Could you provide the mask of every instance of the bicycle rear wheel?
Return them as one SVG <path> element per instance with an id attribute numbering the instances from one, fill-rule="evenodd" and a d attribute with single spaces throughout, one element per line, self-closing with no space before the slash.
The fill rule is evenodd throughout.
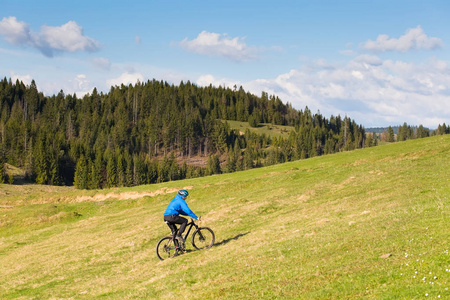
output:
<path id="1" fill-rule="evenodd" d="M 159 259 L 162 260 L 170 258 L 175 256 L 178 254 L 179 248 L 177 242 L 172 239 L 172 237 L 163 237 L 158 243 L 156 249 L 156 253 Z"/>
<path id="2" fill-rule="evenodd" d="M 199 227 L 194 233 L 192 237 L 192 244 L 197 250 L 208 249 L 212 247 L 214 243 L 215 239 L 215 237 L 214 233 L 210 228 L 206 227 Z"/>

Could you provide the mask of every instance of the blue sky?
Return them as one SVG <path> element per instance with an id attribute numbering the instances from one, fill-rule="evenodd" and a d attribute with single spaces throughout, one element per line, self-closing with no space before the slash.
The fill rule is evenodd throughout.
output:
<path id="1" fill-rule="evenodd" d="M 61 89 L 67 94 L 75 93 L 81 97 L 95 88 L 107 93 L 111 86 L 155 79 L 175 84 L 188 80 L 200 86 L 206 85 L 240 87 L 257 95 L 264 91 L 292 104 L 297 110 L 307 107 L 314 112 L 320 111 L 326 118 L 332 115 L 347 115 L 365 127 L 397 125 L 406 123 L 434 128 L 439 124 L 450 122 L 450 1 L 394 1 L 335 0 L 325 1 L 109 1 L 20 1 L 0 0 L 0 76 L 20 80 L 28 84 L 34 79 L 40 91 L 47 95 L 57 94 Z"/>

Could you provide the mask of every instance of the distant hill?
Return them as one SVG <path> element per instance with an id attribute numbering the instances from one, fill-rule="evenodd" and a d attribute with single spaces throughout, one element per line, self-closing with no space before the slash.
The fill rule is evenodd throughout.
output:
<path id="1" fill-rule="evenodd" d="M 370 128 L 366 128 L 366 132 L 378 133 L 383 133 L 383 131 L 386 131 L 387 133 L 388 127 L 368 127 Z M 399 126 L 391 126 L 394 132 L 394 134 L 398 134 Z M 419 128 L 419 126 L 417 126 L 411 125 L 413 126 L 408 126 L 412 128 L 412 130 L 415 130 Z M 430 129 L 426 128 L 423 129 L 430 131 Z"/>
<path id="2" fill-rule="evenodd" d="M 366 147 L 364 128 L 348 117 L 333 116 L 327 118 L 319 114 L 313 114 L 307 107 L 303 110 L 294 109 L 291 104 L 282 102 L 277 96 L 264 93 L 259 96 L 244 91 L 242 87 L 233 89 L 213 86 L 201 87 L 189 82 L 181 82 L 178 86 L 155 80 L 130 85 L 113 86 L 108 93 L 98 93 L 96 89 L 82 98 L 72 95 L 65 95 L 63 91 L 54 96 L 45 96 L 38 90 L 34 81 L 28 86 L 19 81 L 13 82 L 4 78 L 0 83 L 0 164 L 7 163 L 25 171 L 25 177 L 39 184 L 58 185 L 73 185 L 82 189 L 93 189 L 130 186 L 191 178 L 226 172 L 232 172 Z"/>
<path id="3" fill-rule="evenodd" d="M 379 133 L 383 133 L 383 131 L 386 131 L 387 133 L 388 127 L 369 127 L 371 128 L 366 128 L 366 132 Z M 397 135 L 399 126 L 391 126 L 394 131 L 395 135 L 396 133 Z"/>

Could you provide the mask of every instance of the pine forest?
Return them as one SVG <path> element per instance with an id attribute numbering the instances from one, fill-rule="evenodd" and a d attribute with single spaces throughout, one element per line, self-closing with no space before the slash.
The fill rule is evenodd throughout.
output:
<path id="1" fill-rule="evenodd" d="M 242 170 L 343 151 L 375 146 L 378 140 L 374 134 L 366 133 L 364 128 L 347 117 L 335 116 L 325 117 L 308 109 L 295 110 L 290 103 L 285 104 L 277 97 L 263 92 L 261 96 L 256 96 L 240 88 L 200 87 L 188 82 L 181 82 L 178 86 L 155 80 L 133 85 L 112 87 L 108 93 L 99 93 L 95 88 L 92 93 L 80 98 L 75 95 L 65 95 L 63 91 L 54 96 L 45 96 L 38 90 L 34 81 L 29 86 L 19 81 L 13 82 L 5 77 L 0 83 L 0 182 L 8 182 L 5 170 L 5 163 L 23 169 L 27 180 L 38 184 L 61 185 L 73 185 L 81 189 L 94 189 L 147 184 Z M 293 130 L 284 136 L 272 136 L 256 133 L 247 129 L 243 132 L 231 128 L 227 121 L 247 122 L 252 128 L 264 124 L 291 126 Z M 430 132 L 421 126 L 414 129 L 405 124 L 399 127 L 397 140 L 430 136 Z M 393 132 L 385 132 L 379 135 L 387 141 L 394 141 Z M 434 132 L 440 134 L 449 133 L 450 128 L 444 125 Z"/>

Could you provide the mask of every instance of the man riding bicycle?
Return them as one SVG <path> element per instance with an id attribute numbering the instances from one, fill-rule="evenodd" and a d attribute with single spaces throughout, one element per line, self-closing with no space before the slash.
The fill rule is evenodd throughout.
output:
<path id="1" fill-rule="evenodd" d="M 176 238 L 182 243 L 184 243 L 182 236 L 188 222 L 186 218 L 181 217 L 180 215 L 187 215 L 195 219 L 200 220 L 200 218 L 195 215 L 188 206 L 185 200 L 189 194 L 187 190 L 178 190 L 178 194 L 175 197 L 169 204 L 167 208 L 164 213 L 164 221 L 166 221 L 171 229 L 174 224 L 179 224 L 180 226 Z"/>

